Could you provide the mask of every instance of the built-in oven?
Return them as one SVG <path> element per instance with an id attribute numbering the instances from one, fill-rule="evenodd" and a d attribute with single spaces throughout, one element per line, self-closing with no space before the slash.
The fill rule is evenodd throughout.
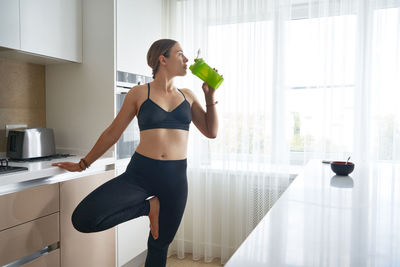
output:
<path id="1" fill-rule="evenodd" d="M 115 103 L 116 111 L 115 115 L 117 115 L 121 108 L 124 101 L 126 95 L 133 86 L 150 82 L 153 81 L 151 77 L 142 75 L 119 71 L 117 71 L 117 79 L 116 86 Z M 120 138 L 117 142 L 116 147 L 116 159 L 121 159 L 130 158 L 133 154 L 137 147 L 139 143 L 140 138 L 140 134 L 137 119 L 137 117 L 135 116 L 123 133 Z"/>

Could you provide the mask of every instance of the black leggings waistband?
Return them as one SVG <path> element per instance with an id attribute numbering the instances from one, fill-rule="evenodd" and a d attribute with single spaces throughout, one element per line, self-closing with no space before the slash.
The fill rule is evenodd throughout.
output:
<path id="1" fill-rule="evenodd" d="M 138 160 L 150 161 L 165 162 L 165 163 L 172 162 L 170 163 L 175 162 L 177 163 L 182 162 L 180 163 L 185 162 L 185 163 L 187 162 L 187 158 L 178 160 L 163 160 L 155 159 L 145 156 L 141 154 L 136 151 L 135 152 L 132 156 L 132 158 Z"/>

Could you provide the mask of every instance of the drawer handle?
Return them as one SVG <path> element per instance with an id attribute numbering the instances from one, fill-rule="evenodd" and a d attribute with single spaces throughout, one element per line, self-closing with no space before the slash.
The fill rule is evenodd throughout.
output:
<path id="1" fill-rule="evenodd" d="M 37 258 L 47 254 L 54 250 L 55 250 L 59 248 L 59 242 L 57 242 L 45 247 L 40 250 L 29 255 L 12 262 L 2 266 L 0 267 L 14 267 L 22 265 L 34 260 Z"/>

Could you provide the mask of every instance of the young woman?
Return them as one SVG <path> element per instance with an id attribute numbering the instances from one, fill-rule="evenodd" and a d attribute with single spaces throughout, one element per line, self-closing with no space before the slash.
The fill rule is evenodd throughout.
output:
<path id="1" fill-rule="evenodd" d="M 179 43 L 169 39 L 161 39 L 152 44 L 147 54 L 148 65 L 152 68 L 154 81 L 150 83 L 133 87 L 126 96 L 122 108 L 112 123 L 102 134 L 92 149 L 79 163 L 65 162 L 54 163 L 53 165 L 71 171 L 82 171 L 107 151 L 119 138 L 133 118 L 137 115 L 140 132 L 140 142 L 125 172 L 102 185 L 89 194 L 76 208 L 72 216 L 72 223 L 78 231 L 86 233 L 101 231 L 140 216 L 148 216 L 150 221 L 150 231 L 148 241 L 148 251 L 145 267 L 166 266 L 168 246 L 172 242 L 183 216 L 187 198 L 187 178 L 186 174 L 187 162 L 187 147 L 189 131 L 189 126 L 192 121 L 202 134 L 209 138 L 216 138 L 218 129 L 218 121 L 213 90 L 204 82 L 202 86 L 206 103 L 206 112 L 192 91 L 188 89 L 179 89 L 174 86 L 173 81 L 174 76 L 186 76 L 188 60 L 185 56 Z M 145 200 L 152 196 L 151 200 Z"/>

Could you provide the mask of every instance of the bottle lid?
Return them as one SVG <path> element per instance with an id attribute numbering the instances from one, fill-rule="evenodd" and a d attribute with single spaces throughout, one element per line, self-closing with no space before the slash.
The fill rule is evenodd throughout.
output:
<path id="1" fill-rule="evenodd" d="M 193 60 L 195 61 L 195 62 L 189 66 L 189 68 L 192 72 L 204 63 L 204 60 L 201 58 L 197 58 Z"/>

